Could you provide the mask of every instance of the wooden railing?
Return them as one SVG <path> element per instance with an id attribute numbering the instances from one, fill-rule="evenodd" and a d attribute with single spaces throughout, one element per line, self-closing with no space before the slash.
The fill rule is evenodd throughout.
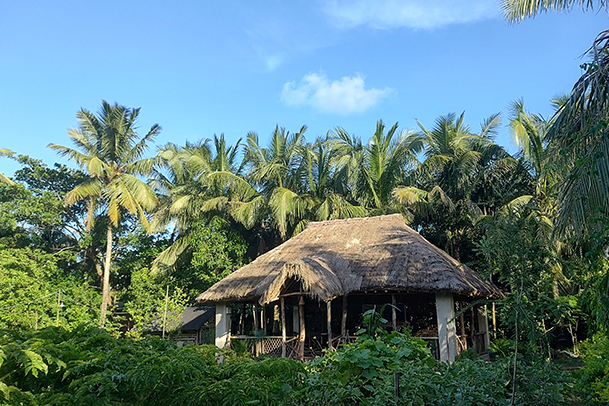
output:
<path id="1" fill-rule="evenodd" d="M 431 353 L 434 358 L 438 360 L 440 359 L 439 342 L 439 338 L 437 337 L 414 337 L 421 339 L 426 342 L 427 346 L 430 350 Z"/>
<path id="2" fill-rule="evenodd" d="M 297 336 L 287 338 L 285 344 L 285 354 L 281 336 L 264 336 L 260 337 L 241 335 L 231 335 L 231 348 L 235 349 L 233 343 L 237 341 L 242 342 L 247 346 L 248 352 L 255 356 L 264 355 L 275 357 L 283 357 L 295 359 L 299 359 L 300 349 L 300 344 Z M 323 349 L 328 347 L 324 344 L 312 338 L 305 342 L 304 355 L 304 359 L 311 359 L 317 356 L 323 355 Z M 433 356 L 439 360 L 439 341 L 438 337 L 416 337 L 425 341 Z M 355 342 L 358 336 L 337 336 L 332 339 L 333 348 L 338 348 L 346 344 Z"/>
<path id="3" fill-rule="evenodd" d="M 457 337 L 458 347 L 458 351 L 459 355 L 463 350 L 464 351 L 470 348 L 473 348 L 477 354 L 482 354 L 488 351 L 486 347 L 485 332 L 479 332 L 481 333 L 476 333 L 472 336 L 464 336 L 460 335 Z"/>
<path id="4" fill-rule="evenodd" d="M 264 336 L 260 337 L 241 335 L 231 335 L 231 348 L 235 349 L 233 342 L 238 341 L 245 343 L 249 352 L 254 356 L 265 355 L 276 357 L 280 357 L 284 356 L 288 358 L 298 359 L 299 349 L 298 337 L 290 337 L 286 339 L 285 346 L 285 353 L 283 346 L 283 341 L 281 336 Z"/>

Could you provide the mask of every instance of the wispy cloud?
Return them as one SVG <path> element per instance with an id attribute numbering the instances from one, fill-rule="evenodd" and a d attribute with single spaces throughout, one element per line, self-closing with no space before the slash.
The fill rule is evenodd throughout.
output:
<path id="1" fill-rule="evenodd" d="M 495 1 L 483 0 L 378 0 L 374 1 L 364 0 L 332 0 L 323 7 L 324 12 L 328 15 L 334 24 L 342 28 L 349 28 L 362 25 L 366 25 L 376 28 L 388 28 L 407 27 L 417 29 L 431 29 L 451 24 L 472 22 L 496 17 L 500 15 L 499 7 Z"/>
<path id="2" fill-rule="evenodd" d="M 385 97 L 394 91 L 390 88 L 379 89 L 371 88 L 366 90 L 364 77 L 358 74 L 352 77 L 346 76 L 339 80 L 330 81 L 325 74 L 310 73 L 304 76 L 300 83 L 290 82 L 284 84 L 282 94 L 282 101 L 288 105 L 299 106 L 308 105 L 322 112 L 343 114 L 362 113 L 377 104 Z"/>
<path id="3" fill-rule="evenodd" d="M 276 70 L 279 67 L 285 62 L 285 57 L 281 54 L 274 54 L 276 55 L 261 56 L 266 66 L 267 71 L 272 72 Z"/>

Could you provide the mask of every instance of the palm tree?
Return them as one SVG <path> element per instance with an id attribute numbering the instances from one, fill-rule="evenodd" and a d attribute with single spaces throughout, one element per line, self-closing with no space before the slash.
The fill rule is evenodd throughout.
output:
<path id="1" fill-rule="evenodd" d="M 557 111 L 553 124 L 548 131 L 548 139 L 556 152 L 555 158 L 561 158 L 563 166 L 569 170 L 561 187 L 558 202 L 559 213 L 556 223 L 557 230 L 560 234 L 581 237 L 599 227 L 595 219 L 604 213 L 609 212 L 609 140 L 606 135 L 609 118 L 609 31 L 603 31 L 597 37 L 592 46 L 588 51 L 591 61 L 582 65 L 585 72 L 575 84 L 565 103 Z M 586 11 L 596 6 L 607 9 L 608 2 L 604 0 L 594 2 L 590 0 L 566 1 L 504 0 L 503 5 L 507 19 L 515 21 L 534 16 L 539 12 L 553 9 L 559 11 L 568 10 L 575 6 L 581 7 Z"/>
<path id="2" fill-rule="evenodd" d="M 459 260 L 461 249 L 461 243 L 478 218 L 501 205 L 496 201 L 505 197 L 506 189 L 511 182 L 506 180 L 508 176 L 517 166 L 517 162 L 502 148 L 492 141 L 500 120 L 499 115 L 493 115 L 484 122 L 478 134 L 472 132 L 464 122 L 464 112 L 458 117 L 452 113 L 438 118 L 433 129 L 429 130 L 419 122 L 421 131 L 410 136 L 408 141 L 411 149 L 421 151 L 425 159 L 411 175 L 411 186 L 395 188 L 393 194 L 405 207 L 417 227 L 421 227 L 421 232 L 437 244 L 442 246 Z"/>
<path id="3" fill-rule="evenodd" d="M 292 134 L 277 125 L 267 148 L 261 147 L 257 133 L 248 133 L 244 159 L 244 167 L 249 181 L 260 191 L 266 202 L 268 208 L 270 220 L 279 233 L 281 239 L 285 239 L 302 229 L 307 213 L 314 204 L 306 194 L 307 188 L 307 175 L 305 159 L 307 153 L 305 143 L 305 136 L 306 126 L 301 127 L 300 131 Z"/>
<path id="4" fill-rule="evenodd" d="M 521 149 L 523 157 L 529 165 L 535 184 L 535 196 L 529 196 L 538 200 L 541 205 L 551 210 L 555 209 L 555 196 L 561 177 L 561 168 L 550 147 L 547 135 L 549 130 L 553 124 L 553 119 L 546 119 L 540 115 L 532 114 L 526 111 L 522 100 L 517 100 L 510 105 L 509 129 L 514 143 Z"/>
<path id="5" fill-rule="evenodd" d="M 240 175 L 241 167 L 236 165 L 240 140 L 233 146 L 227 146 L 224 134 L 218 136 L 214 135 L 213 150 L 208 139 L 195 143 L 187 143 L 183 148 L 171 143 L 159 148 L 153 185 L 160 195 L 161 204 L 155 213 L 153 221 L 154 228 L 162 230 L 172 223 L 174 227 L 172 245 L 160 254 L 154 262 L 153 270 L 157 272 L 174 269 L 178 260 L 191 252 L 192 242 L 192 226 L 201 222 L 211 224 L 214 217 L 221 217 L 242 224 L 247 228 L 253 227 L 260 215 L 262 200 L 261 195 Z"/>
<path id="6" fill-rule="evenodd" d="M 15 183 L 14 182 L 6 176 L 4 174 L 0 173 L 0 183 L 3 183 L 11 185 Z M 0 157 L 5 156 L 9 157 L 13 155 L 14 153 L 13 151 L 6 149 L 0 148 Z"/>
<path id="7" fill-rule="evenodd" d="M 315 143 L 307 146 L 307 153 L 305 159 L 307 169 L 308 187 L 308 194 L 313 202 L 312 212 L 309 220 L 322 221 L 335 219 L 366 216 L 368 212 L 363 206 L 358 205 L 349 192 L 348 179 L 343 179 L 344 171 L 338 170 L 345 156 L 341 154 L 341 150 L 336 147 L 336 140 L 331 138 L 329 134 L 322 138 L 318 138 Z"/>
<path id="8" fill-rule="evenodd" d="M 392 194 L 393 189 L 404 184 L 408 173 L 416 159 L 415 154 L 416 150 L 408 142 L 413 133 L 406 131 L 398 132 L 398 123 L 395 124 L 385 132 L 385 124 L 379 119 L 374 132 L 367 145 L 363 146 L 358 138 L 350 136 L 347 132 L 340 128 L 335 131 L 335 147 L 341 157 L 338 161 L 338 170 L 342 175 L 347 185 L 347 189 L 359 203 L 373 214 L 381 214 L 396 211 Z"/>
<path id="9" fill-rule="evenodd" d="M 66 195 L 66 203 L 72 204 L 84 199 L 89 200 L 91 218 L 95 209 L 100 207 L 107 218 L 106 235 L 106 247 L 102 287 L 103 295 L 100 319 L 100 326 L 104 327 L 109 299 L 109 284 L 112 256 L 113 228 L 119 226 L 123 209 L 135 215 L 144 226 L 149 227 L 146 213 L 156 206 L 157 198 L 153 190 L 137 177 L 149 174 L 152 169 L 152 159 L 142 159 L 148 145 L 159 133 L 161 129 L 158 124 L 153 125 L 147 134 L 141 138 L 136 133 L 136 123 L 140 108 L 132 109 L 116 104 L 112 105 L 102 99 L 102 106 L 97 116 L 83 108 L 76 113 L 79 126 L 67 132 L 75 148 L 52 144 L 47 145 L 61 155 L 73 160 L 91 177 L 77 186 Z"/>

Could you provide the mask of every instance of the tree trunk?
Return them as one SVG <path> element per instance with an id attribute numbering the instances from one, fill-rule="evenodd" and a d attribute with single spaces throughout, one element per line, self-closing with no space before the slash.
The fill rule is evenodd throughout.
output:
<path id="1" fill-rule="evenodd" d="M 110 270 L 112 250 L 112 224 L 108 219 L 107 233 L 107 237 L 106 254 L 104 264 L 104 270 L 102 290 L 102 302 L 100 316 L 100 327 L 104 328 L 106 317 L 106 312 L 109 301 L 109 295 L 110 297 L 109 288 Z"/>

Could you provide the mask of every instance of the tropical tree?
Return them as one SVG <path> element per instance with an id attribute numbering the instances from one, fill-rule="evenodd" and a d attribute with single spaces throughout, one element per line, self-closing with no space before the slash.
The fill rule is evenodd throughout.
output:
<path id="1" fill-rule="evenodd" d="M 272 227 L 277 228 L 280 238 L 284 240 L 304 227 L 306 220 L 306 214 L 314 204 L 306 193 L 308 180 L 305 139 L 306 125 L 297 132 L 292 134 L 284 128 L 276 126 L 268 147 L 261 147 L 258 135 L 252 132 L 248 134 L 244 158 L 244 168 L 247 174 L 247 179 L 260 191 L 266 202 Z"/>
<path id="2" fill-rule="evenodd" d="M 137 176 L 150 175 L 152 168 L 152 159 L 143 157 L 149 144 L 161 131 L 159 124 L 154 124 L 145 136 L 140 138 L 135 130 L 140 108 L 131 109 L 117 104 L 112 105 L 102 99 L 102 105 L 98 115 L 93 114 L 84 108 L 77 112 L 78 128 L 72 128 L 67 132 L 76 148 L 72 148 L 54 144 L 47 145 L 62 155 L 74 160 L 90 178 L 79 184 L 66 195 L 66 202 L 71 205 L 81 200 L 88 200 L 91 220 L 96 209 L 99 216 L 106 216 L 106 248 L 104 264 L 102 288 L 103 295 L 100 318 L 100 326 L 104 327 L 107 308 L 110 298 L 109 286 L 112 258 L 113 228 L 118 227 L 124 210 L 137 217 L 144 226 L 149 227 L 146 213 L 155 207 L 158 200 L 153 190 Z M 93 223 L 89 222 L 88 229 Z"/>
<path id="3" fill-rule="evenodd" d="M 213 152 L 208 139 L 194 144 L 187 142 L 184 147 L 168 144 L 160 148 L 157 157 L 157 167 L 153 184 L 160 195 L 161 203 L 154 216 L 153 225 L 156 230 L 164 230 L 169 224 L 174 226 L 170 246 L 158 256 L 153 265 L 154 272 L 174 270 L 179 261 L 188 262 L 197 246 L 198 232 L 193 232 L 212 225 L 214 218 L 220 217 L 226 221 L 231 221 L 235 228 L 242 224 L 247 228 L 253 227 L 259 217 L 260 206 L 264 204 L 260 195 L 240 174 L 240 167 L 236 164 L 240 140 L 234 146 L 228 146 L 223 133 L 219 136 L 214 135 Z"/>
<path id="4" fill-rule="evenodd" d="M 341 157 L 338 162 L 337 170 L 344 176 L 349 191 L 360 204 L 368 209 L 373 214 L 383 214 L 397 210 L 392 194 L 393 189 L 404 184 L 410 169 L 416 161 L 415 153 L 417 149 L 407 142 L 414 133 L 407 131 L 398 132 L 397 122 L 385 132 L 385 125 L 380 119 L 376 125 L 375 131 L 367 145 L 362 145 L 361 141 L 339 127 L 334 133 L 336 138 L 335 147 Z"/>
<path id="5" fill-rule="evenodd" d="M 548 139 L 559 153 L 554 156 L 563 160 L 561 164 L 569 170 L 561 187 L 558 200 L 559 214 L 556 223 L 557 230 L 564 235 L 569 235 L 581 238 L 588 232 L 598 232 L 602 227 L 596 220 L 609 214 L 609 140 L 606 134 L 609 118 L 609 31 L 603 31 L 598 36 L 589 51 L 590 62 L 582 65 L 584 72 L 574 86 L 564 103 L 557 112 L 553 124 L 548 131 Z M 560 1 L 514 0 L 504 0 L 503 6 L 507 20 L 515 21 L 534 16 L 541 11 L 554 10 L 559 11 L 568 10 L 575 6 L 581 7 L 585 11 L 593 9 L 596 4 L 600 8 L 607 9 L 607 1 L 578 0 Z"/>
<path id="6" fill-rule="evenodd" d="M 443 247 L 457 259 L 461 259 L 461 245 L 467 234 L 473 230 L 475 221 L 482 216 L 490 214 L 512 195 L 517 195 L 519 191 L 515 190 L 521 182 L 512 176 L 519 163 L 492 140 L 500 122 L 500 115 L 493 115 L 482 124 L 480 132 L 476 134 L 464 122 L 464 112 L 458 117 L 452 113 L 437 119 L 434 127 L 430 131 L 419 122 L 421 131 L 410 136 L 408 140 L 411 149 L 421 151 L 425 158 L 411 175 L 411 186 L 395 188 L 393 193 L 397 200 L 403 204 L 414 224 L 429 239 L 436 244 Z"/>
<path id="7" fill-rule="evenodd" d="M 510 104 L 510 115 L 508 125 L 513 142 L 521 149 L 522 154 L 529 166 L 529 170 L 534 179 L 535 185 L 535 194 L 537 199 L 541 201 L 545 201 L 555 195 L 556 189 L 560 179 L 560 172 L 552 151 L 550 150 L 547 135 L 549 129 L 553 123 L 552 119 L 546 119 L 539 115 L 530 113 L 525 109 L 523 100 L 518 100 Z"/>
<path id="8" fill-rule="evenodd" d="M 0 157 L 7 156 L 11 157 L 14 153 L 13 151 L 6 149 L 0 148 Z M 0 173 L 0 183 L 13 184 L 14 182 L 6 176 L 4 174 Z"/>
<path id="9" fill-rule="evenodd" d="M 327 135 L 319 138 L 312 144 L 307 145 L 304 163 L 306 167 L 308 193 L 313 203 L 309 220 L 322 221 L 334 219 L 366 216 L 367 211 L 365 207 L 358 205 L 350 192 L 348 180 L 345 176 L 345 169 L 341 171 L 338 167 L 347 166 L 342 163 L 345 157 L 342 153 L 341 148 L 337 148 L 336 140 Z"/>

